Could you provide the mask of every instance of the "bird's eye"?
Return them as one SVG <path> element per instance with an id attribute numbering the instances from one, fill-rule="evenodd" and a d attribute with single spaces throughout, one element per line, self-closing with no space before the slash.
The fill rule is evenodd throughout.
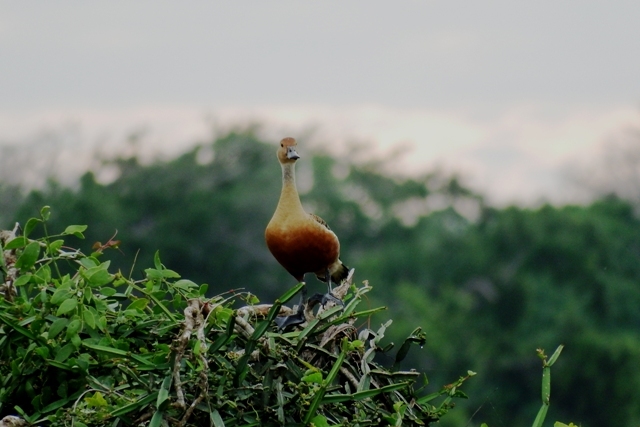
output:
<path id="1" fill-rule="evenodd" d="M 281 147 L 285 146 L 282 144 L 281 144 L 280 143 Z"/>

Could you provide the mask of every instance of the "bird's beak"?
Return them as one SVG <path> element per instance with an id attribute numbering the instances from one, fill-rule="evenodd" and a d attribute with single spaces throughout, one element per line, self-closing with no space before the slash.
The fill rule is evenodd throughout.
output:
<path id="1" fill-rule="evenodd" d="M 287 147 L 287 158 L 289 159 L 296 160 L 300 158 L 300 157 L 297 153 L 293 147 Z"/>

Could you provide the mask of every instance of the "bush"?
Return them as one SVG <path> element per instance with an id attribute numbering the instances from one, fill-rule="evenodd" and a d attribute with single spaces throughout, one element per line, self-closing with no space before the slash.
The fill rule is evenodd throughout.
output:
<path id="1" fill-rule="evenodd" d="M 374 358 L 394 346 L 380 343 L 391 320 L 375 331 L 367 328 L 358 330 L 353 323 L 383 309 L 356 310 L 364 295 L 372 289 L 366 282 L 360 287 L 353 285 L 350 278 L 334 290 L 345 302 L 344 308 L 319 308 L 303 329 L 289 332 L 276 331 L 273 318 L 291 311 L 284 304 L 300 291 L 302 283 L 271 304 L 257 304 L 257 298 L 247 292 L 237 290 L 205 299 L 207 284 L 198 285 L 163 265 L 157 252 L 153 266 L 144 270 L 144 278 L 138 280 L 110 268 L 110 260 L 102 261 L 106 250 L 117 248 L 118 242 L 97 243 L 89 256 L 65 243 L 72 236 L 83 238 L 87 226 L 71 225 L 59 234 L 49 234 L 47 226 L 50 210 L 46 206 L 39 217 L 28 220 L 20 237 L 17 229 L 1 232 L 0 241 L 0 417 L 17 413 L 29 423 L 56 426 L 176 425 L 180 426 L 337 425 L 353 426 L 380 425 L 424 425 L 441 419 L 453 406 L 452 398 L 465 397 L 460 387 L 473 372 L 433 393 L 424 395 L 425 378 L 417 372 L 396 370 L 413 344 L 423 345 L 426 335 L 417 327 L 399 348 L 391 368 L 382 367 Z M 38 239 L 28 238 L 38 226 L 44 235 Z M 231 308 L 236 301 L 244 301 L 245 307 Z"/>

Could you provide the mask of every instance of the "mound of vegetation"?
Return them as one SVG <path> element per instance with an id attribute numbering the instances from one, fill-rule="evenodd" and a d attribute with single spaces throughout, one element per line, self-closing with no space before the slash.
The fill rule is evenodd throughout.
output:
<path id="1" fill-rule="evenodd" d="M 273 319 L 290 311 L 285 305 L 304 286 L 300 284 L 271 304 L 258 304 L 257 298 L 244 289 L 206 298 L 207 284 L 198 285 L 163 265 L 158 254 L 140 280 L 110 268 L 110 261 L 103 260 L 105 251 L 117 247 L 118 242 L 96 243 L 90 255 L 67 245 L 71 237 L 84 238 L 85 225 L 70 225 L 61 232 L 49 234 L 47 223 L 51 209 L 44 207 L 39 218 L 28 219 L 23 230 L 2 231 L 0 241 L 0 417 L 18 415 L 29 424 L 60 426 L 170 425 L 175 426 L 342 425 L 346 426 L 389 425 L 425 425 L 441 419 L 453 406 L 452 398 L 465 397 L 460 387 L 472 372 L 434 393 L 425 394 L 421 387 L 427 379 L 416 371 L 401 371 L 397 368 L 413 344 L 424 345 L 425 335 L 418 327 L 399 347 L 391 367 L 381 366 L 375 355 L 389 352 L 394 345 L 381 343 L 390 321 L 376 329 L 356 327 L 356 323 L 385 308 L 358 310 L 363 296 L 372 289 L 366 282 L 360 287 L 352 283 L 353 272 L 334 292 L 344 300 L 344 308 L 328 306 L 308 315 L 310 320 L 300 329 L 283 333 L 276 329 Z M 37 228 L 44 237 L 29 239 Z M 245 305 L 234 310 L 237 301 Z"/>

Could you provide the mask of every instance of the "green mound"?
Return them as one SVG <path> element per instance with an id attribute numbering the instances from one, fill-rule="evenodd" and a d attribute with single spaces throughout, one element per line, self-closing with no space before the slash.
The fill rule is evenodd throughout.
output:
<path id="1" fill-rule="evenodd" d="M 428 396 L 419 386 L 426 384 L 426 378 L 418 372 L 397 370 L 412 344 L 424 345 L 425 335 L 418 327 L 390 358 L 392 367 L 383 367 L 376 359 L 376 355 L 391 352 L 392 344 L 384 346 L 381 341 L 391 320 L 375 330 L 356 326 L 385 307 L 358 310 L 364 295 L 372 289 L 365 281 L 360 287 L 352 284 L 353 272 L 334 292 L 346 306 L 319 308 L 299 330 L 280 333 L 272 320 L 292 310 L 284 305 L 301 289 L 301 283 L 272 304 L 257 304 L 256 298 L 246 291 L 236 290 L 206 298 L 207 285 L 198 285 L 163 265 L 157 253 L 152 267 L 144 269 L 144 277 L 138 280 L 119 271 L 110 271 L 110 261 L 102 261 L 105 251 L 118 246 L 116 240 L 94 245 L 93 253 L 86 255 L 64 242 L 71 236 L 82 238 L 86 226 L 71 225 L 60 234 L 49 234 L 46 225 L 50 210 L 45 206 L 40 217 L 27 220 L 21 236 L 17 229 L 0 234 L 0 255 L 0 417 L 18 415 L 31 424 L 58 426 L 174 425 L 179 426 L 340 425 L 348 426 L 387 425 L 426 425 L 442 418 L 453 405 L 452 398 L 465 396 L 458 388 L 472 373 Z M 37 239 L 29 238 L 36 230 L 44 236 Z"/>

